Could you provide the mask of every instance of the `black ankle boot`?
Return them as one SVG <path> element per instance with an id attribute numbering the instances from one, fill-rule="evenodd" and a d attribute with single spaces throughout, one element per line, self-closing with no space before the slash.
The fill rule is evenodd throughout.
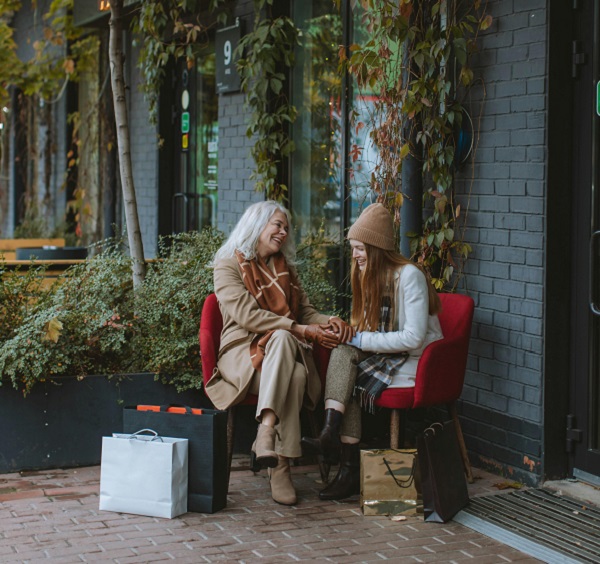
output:
<path id="1" fill-rule="evenodd" d="M 341 457 L 339 470 L 333 481 L 324 489 L 319 494 L 320 500 L 339 500 L 347 498 L 360 493 L 360 451 L 359 444 L 350 444 L 342 443 L 341 448 Z"/>
<path id="2" fill-rule="evenodd" d="M 301 442 L 307 453 L 323 455 L 325 462 L 331 464 L 337 463 L 339 459 L 340 443 L 339 435 L 343 414 L 335 409 L 325 409 L 325 420 L 323 428 L 317 438 L 306 437 L 302 437 Z"/>

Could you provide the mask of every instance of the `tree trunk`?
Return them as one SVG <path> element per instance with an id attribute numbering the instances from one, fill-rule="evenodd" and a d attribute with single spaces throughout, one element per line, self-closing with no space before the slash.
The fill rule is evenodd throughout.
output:
<path id="1" fill-rule="evenodd" d="M 133 260 L 133 284 L 135 289 L 144 281 L 146 266 L 144 259 L 143 244 L 139 222 L 133 175 L 131 162 L 130 141 L 130 133 L 127 113 L 126 96 L 124 77 L 124 57 L 122 49 L 122 20 L 123 0 L 111 0 L 110 5 L 111 11 L 109 45 L 109 56 L 116 128 L 118 153 L 120 174 L 125 210 L 126 223 L 130 253 Z"/>

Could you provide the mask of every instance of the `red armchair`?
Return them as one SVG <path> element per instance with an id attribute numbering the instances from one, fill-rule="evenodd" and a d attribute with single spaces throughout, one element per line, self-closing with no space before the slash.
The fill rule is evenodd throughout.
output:
<path id="1" fill-rule="evenodd" d="M 223 321 L 217 299 L 215 294 L 210 294 L 206 299 L 203 306 L 200 323 L 199 340 L 204 386 L 208 382 L 217 364 Z M 227 435 L 228 473 L 230 472 L 235 432 L 235 405 L 228 410 Z M 315 345 L 313 356 L 323 385 L 330 351 Z M 239 405 L 257 405 L 258 397 L 249 393 Z M 313 435 L 319 433 L 313 412 L 308 412 L 309 422 Z M 325 479 L 329 471 L 321 460 L 319 463 L 321 476 Z"/>
<path id="2" fill-rule="evenodd" d="M 451 417 L 454 421 L 466 475 L 469 482 L 473 483 L 473 477 L 456 408 L 456 400 L 461 396 L 465 373 L 474 307 L 473 298 L 458 294 L 440 294 L 442 309 L 439 318 L 444 338 L 427 346 L 418 364 L 414 388 L 394 388 L 385 390 L 375 403 L 376 406 L 391 409 L 390 446 L 397 449 L 399 445 L 400 425 L 400 410 L 436 406 L 445 404 Z"/>

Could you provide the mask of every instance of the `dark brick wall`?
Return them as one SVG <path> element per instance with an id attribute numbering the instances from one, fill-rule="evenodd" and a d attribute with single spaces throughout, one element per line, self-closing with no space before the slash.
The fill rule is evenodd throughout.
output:
<path id="1" fill-rule="evenodd" d="M 254 166 L 254 161 L 249 153 L 254 141 L 246 136 L 247 118 L 243 100 L 244 96 L 240 93 L 228 93 L 219 96 L 219 143 L 218 166 L 218 197 L 217 228 L 228 234 L 250 203 L 264 200 L 264 193 L 257 193 L 254 189 L 254 182 L 249 178 Z M 253 2 L 249 0 L 242 0 L 237 3 L 235 15 L 240 18 L 244 29 L 248 31 L 252 29 L 254 14 Z"/>
<path id="2" fill-rule="evenodd" d="M 474 72 L 484 80 L 470 92 L 467 104 L 479 133 L 474 165 L 460 176 L 457 188 L 463 210 L 468 206 L 466 238 L 474 249 L 467 264 L 463 290 L 475 299 L 476 307 L 468 368 L 461 409 L 466 442 L 475 462 L 530 483 L 538 483 L 541 473 L 543 358 L 544 275 L 546 172 L 546 91 L 547 13 L 545 0 L 496 0 L 487 4 L 494 19 L 493 26 L 481 36 L 481 50 L 474 58 Z"/>

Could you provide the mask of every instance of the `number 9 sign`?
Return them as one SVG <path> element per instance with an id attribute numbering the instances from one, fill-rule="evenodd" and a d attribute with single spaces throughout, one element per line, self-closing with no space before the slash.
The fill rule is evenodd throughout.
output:
<path id="1" fill-rule="evenodd" d="M 231 62 L 232 54 L 232 44 L 230 40 L 226 40 L 224 44 L 223 51 L 224 59 L 224 63 L 227 67 Z"/>

